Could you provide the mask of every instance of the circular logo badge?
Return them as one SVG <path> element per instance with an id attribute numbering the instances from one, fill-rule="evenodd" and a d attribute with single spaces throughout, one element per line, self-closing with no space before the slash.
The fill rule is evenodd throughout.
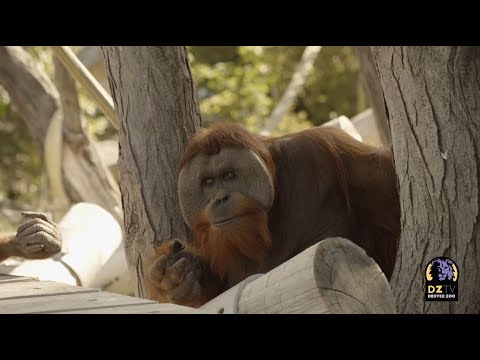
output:
<path id="1" fill-rule="evenodd" d="M 425 270 L 426 287 L 425 291 L 426 301 L 458 301 L 458 281 L 459 273 L 458 268 L 454 261 L 447 257 L 436 257 L 429 262 Z"/>

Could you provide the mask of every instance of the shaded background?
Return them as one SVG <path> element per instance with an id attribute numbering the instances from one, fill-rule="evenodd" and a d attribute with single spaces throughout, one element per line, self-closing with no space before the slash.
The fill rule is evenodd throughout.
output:
<path id="1" fill-rule="evenodd" d="M 257 46 L 194 46 L 188 48 L 192 71 L 197 91 L 202 117 L 205 125 L 213 122 L 226 120 L 235 122 L 256 133 L 261 129 L 285 91 L 300 60 L 305 47 Z M 323 47 L 316 58 L 307 78 L 292 107 L 272 134 L 279 135 L 322 124 L 341 115 L 351 118 L 368 108 L 368 104 L 359 74 L 359 65 L 351 47 Z M 0 230 L 13 232 L 20 220 L 18 210 L 31 209 L 48 212 L 52 200 L 42 158 L 20 116 L 12 104 L 6 91 L 0 85 Z M 117 178 L 115 163 L 117 158 L 117 132 L 82 88 L 77 85 L 82 115 L 87 121 L 89 132 L 97 142 L 99 154 Z M 99 47 L 79 47 L 71 48 L 109 93 L 102 52 Z M 39 66 L 52 80 L 54 69 L 51 49 L 47 47 L 24 47 Z"/>

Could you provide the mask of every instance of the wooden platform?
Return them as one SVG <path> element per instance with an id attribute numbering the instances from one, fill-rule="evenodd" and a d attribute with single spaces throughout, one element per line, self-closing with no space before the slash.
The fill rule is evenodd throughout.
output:
<path id="1" fill-rule="evenodd" d="M 79 287 L 48 281 L 40 281 L 34 278 L 17 276 L 5 274 L 0 274 L 0 314 L 43 314 L 47 313 L 68 314 L 171 314 L 202 313 L 199 310 L 181 306 L 168 304 L 160 304 L 153 301 L 106 292 L 95 289 Z"/>
<path id="2" fill-rule="evenodd" d="M 171 304 L 160 304 L 154 301 L 107 292 L 92 288 L 79 287 L 51 281 L 40 281 L 34 278 L 0 274 L 0 314 L 43 313 L 82 314 L 183 314 L 187 313 L 236 314 L 395 314 L 395 303 L 389 283 L 379 266 L 362 248 L 347 239 L 337 237 L 322 240 L 265 274 L 256 274 L 247 278 L 197 309 Z"/>

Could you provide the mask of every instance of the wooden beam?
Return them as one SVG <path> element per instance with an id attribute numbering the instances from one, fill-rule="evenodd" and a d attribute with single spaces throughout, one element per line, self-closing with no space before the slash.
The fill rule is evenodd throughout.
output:
<path id="1" fill-rule="evenodd" d="M 78 81 L 85 89 L 104 114 L 110 121 L 115 128 L 118 128 L 118 122 L 113 101 L 111 97 L 88 70 L 80 61 L 69 47 L 65 46 L 52 46 L 51 48 L 58 59 L 67 69 L 74 79 Z"/>
<path id="2" fill-rule="evenodd" d="M 224 313 L 228 312 L 245 314 L 258 313 L 299 313 L 303 314 L 310 313 L 324 314 L 331 313 L 395 313 L 395 305 L 389 284 L 382 271 L 372 258 L 366 255 L 365 251 L 347 239 L 341 238 L 329 238 L 318 243 L 264 275 L 256 278 L 246 279 L 248 283 L 243 282 L 199 308 L 209 312 Z M 232 299 L 237 302 L 232 306 Z"/>
<path id="3" fill-rule="evenodd" d="M 363 142 L 363 139 L 358 130 L 351 120 L 345 116 L 343 115 L 342 115 L 325 123 L 319 126 L 324 127 L 335 127 L 341 129 L 357 140 Z"/>

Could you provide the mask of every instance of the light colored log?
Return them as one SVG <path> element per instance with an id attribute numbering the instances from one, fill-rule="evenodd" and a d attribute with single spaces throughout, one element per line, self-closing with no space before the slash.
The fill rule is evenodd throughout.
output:
<path id="1" fill-rule="evenodd" d="M 260 313 L 283 313 L 287 314 L 296 313 L 306 314 L 311 313 L 323 314 L 334 313 L 395 313 L 395 308 L 391 290 L 389 284 L 382 271 L 372 258 L 366 255 L 365 251 L 347 239 L 341 238 L 330 238 L 322 241 L 313 246 L 269 272 L 245 284 L 241 283 L 203 306 L 200 309 L 212 312 L 221 312 L 220 308 L 233 309 L 235 313 L 245 314 Z M 232 299 L 238 299 L 237 304 L 231 305 Z"/>
<path id="2" fill-rule="evenodd" d="M 381 147 L 385 145 L 385 143 L 382 139 L 382 135 L 381 134 L 374 114 L 372 108 L 368 108 L 368 109 L 352 117 L 351 122 L 355 127 L 365 143 L 378 147 Z"/>
<path id="3" fill-rule="evenodd" d="M 116 262 L 117 267 L 106 267 L 113 254 L 119 249 L 123 249 L 122 236 L 122 231 L 120 226 L 113 216 L 102 208 L 94 204 L 84 203 L 79 203 L 72 207 L 59 224 L 62 233 L 64 245 L 62 250 L 65 254 L 61 257 L 61 261 L 71 268 L 79 278 L 81 286 L 98 288 L 102 288 L 116 277 L 125 272 L 127 272 L 126 261 Z"/>
<path id="4" fill-rule="evenodd" d="M 54 114 L 48 127 L 44 144 L 44 155 L 45 167 L 49 182 L 52 198 L 52 206 L 54 214 L 54 218 L 57 218 L 67 210 L 70 202 L 65 190 L 64 185 L 62 169 L 63 155 L 63 126 L 62 111 L 57 110 Z"/>
<path id="5" fill-rule="evenodd" d="M 350 119 L 345 116 L 342 115 L 323 124 L 320 126 L 329 127 L 329 126 L 339 128 L 343 130 L 351 136 L 357 140 L 363 142 L 362 136 L 361 136 L 356 127 L 352 122 Z"/>
<path id="6" fill-rule="evenodd" d="M 20 263 L 12 269 L 8 271 L 8 274 L 19 276 L 31 277 L 46 281 L 55 281 L 63 284 L 74 285 L 79 285 L 78 279 L 70 269 L 58 260 L 59 254 L 57 257 L 33 261 L 25 260 Z"/>
<path id="7" fill-rule="evenodd" d="M 256 274 L 247 278 L 241 282 L 210 301 L 202 306 L 200 309 L 206 311 L 214 313 L 225 314 L 234 314 L 238 313 L 238 307 L 239 297 L 242 293 L 243 290 L 246 285 L 264 275 L 262 274 Z"/>
<path id="8" fill-rule="evenodd" d="M 112 215 L 97 205 L 86 203 L 78 203 L 70 209 L 58 225 L 62 233 L 63 240 L 61 253 L 50 259 L 23 262 L 8 273 L 16 275 L 36 277 L 44 281 L 49 280 L 71 285 L 112 290 L 119 293 L 131 294 L 132 290 L 129 273 L 125 258 L 121 227 Z"/>

